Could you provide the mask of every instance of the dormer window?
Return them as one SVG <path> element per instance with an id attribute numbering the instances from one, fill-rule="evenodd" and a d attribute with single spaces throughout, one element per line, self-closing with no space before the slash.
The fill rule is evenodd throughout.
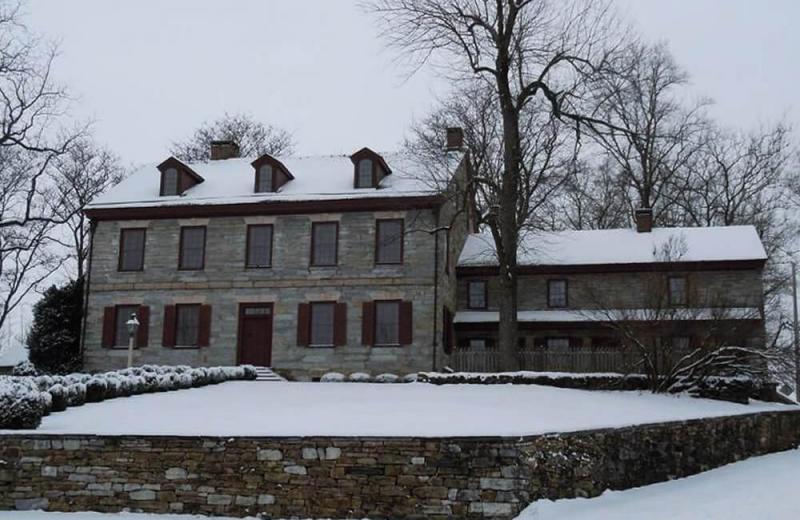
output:
<path id="1" fill-rule="evenodd" d="M 357 188 L 374 188 L 373 175 L 373 161 L 370 159 L 361 159 L 358 163 Z"/>
<path id="2" fill-rule="evenodd" d="M 202 177 L 192 170 L 191 168 L 174 157 L 171 157 L 163 162 L 157 167 L 161 174 L 159 191 L 161 196 L 174 196 L 181 195 L 187 190 L 204 181 Z"/>
<path id="3" fill-rule="evenodd" d="M 164 171 L 163 176 L 163 184 L 162 195 L 169 196 L 179 195 L 178 182 L 178 172 L 176 168 L 169 168 Z"/>
<path id="4" fill-rule="evenodd" d="M 271 164 L 263 164 L 257 169 L 256 192 L 260 193 L 267 192 L 273 192 L 273 168 Z"/>
<path id="5" fill-rule="evenodd" d="M 384 177 L 392 173 L 389 167 L 381 156 L 368 148 L 363 148 L 349 157 L 355 166 L 354 179 L 354 187 L 357 189 L 377 188 L 380 184 Z"/>
<path id="6" fill-rule="evenodd" d="M 254 191 L 257 193 L 264 193 L 277 192 L 285 184 L 294 178 L 287 168 L 282 162 L 268 154 L 265 154 L 260 157 L 251 163 L 255 171 Z"/>

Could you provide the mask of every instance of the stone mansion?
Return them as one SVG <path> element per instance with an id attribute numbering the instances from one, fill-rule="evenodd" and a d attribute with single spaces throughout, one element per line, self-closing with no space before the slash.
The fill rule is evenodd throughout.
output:
<path id="1" fill-rule="evenodd" d="M 99 370 L 123 367 L 127 359 L 128 334 L 125 323 L 133 312 L 141 323 L 135 341 L 134 363 L 205 365 L 255 364 L 300 379 L 313 379 L 328 371 L 402 374 L 448 367 L 460 351 L 492 352 L 497 326 L 497 265 L 490 239 L 477 231 L 474 210 L 464 197 L 449 196 L 467 188 L 471 172 L 460 129 L 449 129 L 442 152 L 449 183 L 429 183 L 426 164 L 404 154 L 380 154 L 365 147 L 349 156 L 240 158 L 235 142 L 213 142 L 211 162 L 188 164 L 171 157 L 156 166 L 143 167 L 85 208 L 92 227 L 87 303 L 82 344 L 86 368 Z M 718 228 L 652 228 L 648 212 L 639 213 L 637 229 L 540 233 L 526 237 L 520 259 L 520 349 L 593 349 L 615 342 L 609 320 L 643 321 L 666 341 L 691 343 L 704 340 L 712 322 L 737 331 L 737 341 L 763 345 L 762 270 L 767 257 L 755 229 L 749 226 Z M 664 306 L 670 313 L 643 317 L 653 306 Z M 665 295 L 654 299 L 654 287 Z"/>

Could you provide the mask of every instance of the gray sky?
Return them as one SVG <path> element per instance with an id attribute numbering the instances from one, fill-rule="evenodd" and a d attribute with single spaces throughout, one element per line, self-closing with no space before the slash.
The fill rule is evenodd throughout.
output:
<path id="1" fill-rule="evenodd" d="M 301 154 L 350 152 L 365 145 L 378 149 L 395 149 L 414 116 L 422 116 L 447 86 L 426 70 L 406 81 L 405 72 L 392 63 L 392 52 L 384 50 L 370 19 L 349 0 L 161 0 L 27 0 L 27 21 L 33 30 L 61 43 L 56 73 L 78 98 L 77 116 L 94 118 L 97 136 L 129 162 L 153 162 L 165 157 L 170 141 L 184 137 L 201 122 L 225 112 L 248 111 L 261 120 L 293 131 Z M 726 125 L 749 126 L 783 117 L 798 125 L 800 70 L 797 54 L 800 49 L 800 32 L 793 26 L 800 18 L 800 2 L 793 0 L 619 0 L 620 10 L 647 38 L 668 40 L 679 62 L 691 72 L 695 93 L 715 98 L 714 114 Z"/>

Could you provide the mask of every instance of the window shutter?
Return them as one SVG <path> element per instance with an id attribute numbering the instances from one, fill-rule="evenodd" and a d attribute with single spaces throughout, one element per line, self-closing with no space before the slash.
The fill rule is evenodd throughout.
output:
<path id="1" fill-rule="evenodd" d="M 453 349 L 453 318 L 450 310 L 447 306 L 443 306 L 443 329 L 442 333 L 443 341 L 443 349 L 446 354 L 451 354 Z"/>
<path id="2" fill-rule="evenodd" d="M 306 303 L 302 303 L 298 305 L 297 334 L 297 346 L 308 346 L 310 341 L 309 337 L 310 331 L 310 304 Z"/>
<path id="3" fill-rule="evenodd" d="M 166 305 L 164 308 L 163 333 L 162 344 L 165 347 L 175 347 L 175 326 L 176 314 L 175 305 Z"/>
<path id="4" fill-rule="evenodd" d="M 337 303 L 335 307 L 334 322 L 334 345 L 339 346 L 343 346 L 347 344 L 347 303 Z"/>
<path id="5" fill-rule="evenodd" d="M 211 305 L 200 305 L 199 315 L 198 346 L 201 347 L 207 347 L 210 345 L 211 323 Z"/>
<path id="6" fill-rule="evenodd" d="M 115 307 L 111 306 L 104 307 L 102 330 L 102 348 L 109 348 L 114 345 L 115 337 Z"/>
<path id="7" fill-rule="evenodd" d="M 404 301 L 400 303 L 399 328 L 399 341 L 401 345 L 407 345 L 413 343 L 412 306 L 412 302 L 408 301 Z"/>
<path id="8" fill-rule="evenodd" d="M 137 333 L 137 347 L 141 348 L 143 347 L 147 347 L 149 342 L 149 306 L 141 305 L 137 311 L 137 318 L 139 322 L 139 327 Z"/>
<path id="9" fill-rule="evenodd" d="M 364 302 L 362 308 L 362 345 L 370 346 L 374 344 L 374 302 L 370 301 L 371 302 Z"/>

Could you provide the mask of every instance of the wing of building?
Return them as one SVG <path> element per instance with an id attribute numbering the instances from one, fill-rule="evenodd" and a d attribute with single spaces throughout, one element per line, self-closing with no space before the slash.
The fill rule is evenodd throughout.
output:
<path id="1" fill-rule="evenodd" d="M 459 194 L 468 183 L 470 170 L 458 130 L 450 130 L 441 157 L 425 161 L 403 154 L 383 154 L 364 148 L 348 156 L 238 158 L 238 146 L 229 142 L 213 142 L 210 162 L 189 165 L 171 157 L 156 165 L 143 167 L 85 208 L 92 225 L 87 307 L 83 338 L 84 360 L 90 370 L 124 367 L 132 340 L 135 364 L 227 365 L 241 363 L 270 366 L 293 378 L 312 379 L 328 371 L 408 373 L 482 361 L 475 369 L 491 369 L 497 333 L 498 305 L 497 265 L 491 240 L 475 231 L 474 209 Z M 551 352 L 537 369 L 557 369 L 556 359 L 570 361 L 563 369 L 586 370 L 595 367 L 574 361 L 620 343 L 611 323 L 643 323 L 658 340 L 689 345 L 732 333 L 740 343 L 763 344 L 761 272 L 767 256 L 753 227 L 651 229 L 645 214 L 637 229 L 542 233 L 526 236 L 520 256 L 519 320 L 522 333 L 520 352 Z M 141 324 L 131 339 L 126 323 L 134 312 Z"/>

